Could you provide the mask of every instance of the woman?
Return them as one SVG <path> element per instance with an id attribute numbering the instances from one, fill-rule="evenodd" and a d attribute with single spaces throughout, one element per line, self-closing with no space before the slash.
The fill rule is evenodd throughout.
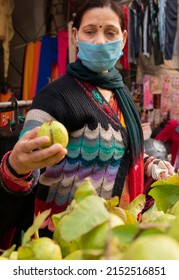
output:
<path id="1" fill-rule="evenodd" d="M 121 9 L 115 1 L 107 0 L 98 0 L 96 1 L 87 1 L 77 12 L 73 25 L 72 34 L 74 46 L 78 49 L 78 61 L 67 66 L 67 74 L 43 88 L 36 96 L 30 110 L 27 114 L 23 130 L 20 139 L 12 150 L 4 156 L 1 166 L 2 195 L 0 203 L 3 215 L 3 231 L 7 230 L 7 225 L 11 225 L 12 232 L 17 225 L 24 231 L 33 220 L 33 206 L 35 214 L 51 207 L 51 214 L 63 211 L 72 200 L 75 190 L 85 178 L 89 178 L 100 196 L 108 199 L 112 196 L 119 195 L 121 207 L 125 207 L 130 201 L 143 192 L 144 169 L 143 138 L 139 116 L 119 73 L 114 67 L 122 54 L 127 36 L 124 19 Z M 69 143 L 66 150 L 59 143 L 44 149 L 40 148 L 49 141 L 47 137 L 36 138 L 39 126 L 45 121 L 55 119 L 64 124 L 69 134 Z M 153 157 L 145 157 L 145 172 L 149 177 L 151 174 L 151 166 L 154 161 Z M 50 233 L 54 230 L 51 220 L 47 220 L 46 227 Z M 174 169 L 168 163 L 169 171 L 171 175 Z M 41 170 L 40 176 L 37 170 Z"/>

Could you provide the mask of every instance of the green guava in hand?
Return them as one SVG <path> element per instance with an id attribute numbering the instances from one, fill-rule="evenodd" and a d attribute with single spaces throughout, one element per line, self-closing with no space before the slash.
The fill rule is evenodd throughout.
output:
<path id="1" fill-rule="evenodd" d="M 40 127 L 37 134 L 37 137 L 46 136 L 50 137 L 49 138 L 49 142 L 43 146 L 44 148 L 47 147 L 51 146 L 52 144 L 57 143 L 61 144 L 65 149 L 69 141 L 68 132 L 64 125 L 61 123 L 57 121 L 53 120 L 54 121 L 48 121 L 43 123 Z"/>

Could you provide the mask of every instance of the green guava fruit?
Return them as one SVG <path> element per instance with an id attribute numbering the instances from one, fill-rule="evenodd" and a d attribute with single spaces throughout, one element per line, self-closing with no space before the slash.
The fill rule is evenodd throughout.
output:
<path id="1" fill-rule="evenodd" d="M 179 243 L 174 239 L 169 236 L 162 234 L 150 234 L 143 236 L 139 236 L 136 240 L 132 242 L 126 250 L 124 254 L 122 259 L 127 260 L 179 260 Z"/>
<path id="2" fill-rule="evenodd" d="M 18 250 L 18 259 L 21 260 L 60 260 L 62 259 L 62 255 L 60 246 L 53 240 L 47 237 L 40 237 L 42 238 L 34 239 L 33 239 L 25 244 L 25 245 L 19 247 Z"/>
<path id="3" fill-rule="evenodd" d="M 109 233 L 113 227 L 120 226 L 124 224 L 123 220 L 118 216 L 112 213 L 109 213 L 109 220 L 97 226 L 91 230 L 87 233 L 82 236 L 81 239 L 82 249 L 104 249 L 104 248 L 106 244 Z"/>
<path id="4" fill-rule="evenodd" d="M 69 140 L 67 128 L 66 130 L 65 126 L 61 123 L 60 122 L 53 120 L 55 121 L 48 121 L 43 123 L 40 127 L 37 134 L 37 137 L 46 136 L 50 137 L 49 138 L 49 142 L 43 146 L 43 148 L 48 147 L 55 143 L 60 143 L 65 149 L 67 145 Z"/>
<path id="5" fill-rule="evenodd" d="M 58 227 L 56 227 L 53 234 L 53 240 L 57 242 L 57 243 L 60 247 L 61 248 L 62 256 L 63 258 L 67 256 L 69 254 L 79 249 L 80 249 L 80 241 L 79 239 L 70 241 L 66 241 L 61 238 L 60 233 L 60 228 Z"/>

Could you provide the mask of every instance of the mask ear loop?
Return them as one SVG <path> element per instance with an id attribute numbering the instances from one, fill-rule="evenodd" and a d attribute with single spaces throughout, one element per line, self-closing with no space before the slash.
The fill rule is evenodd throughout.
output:
<path id="1" fill-rule="evenodd" d="M 76 39 L 77 43 L 79 40 L 78 39 L 78 35 L 76 31 Z M 78 51 L 79 50 L 78 46 L 74 46 L 74 48 Z"/>

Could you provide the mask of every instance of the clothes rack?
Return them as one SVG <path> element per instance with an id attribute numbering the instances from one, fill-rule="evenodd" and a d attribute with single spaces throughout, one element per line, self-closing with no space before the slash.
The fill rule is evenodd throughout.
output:
<path id="1" fill-rule="evenodd" d="M 0 112 L 2 112 L 13 111 L 14 109 L 14 105 L 12 101 L 9 101 L 5 102 L 0 102 Z M 29 107 L 32 103 L 32 100 L 17 100 L 17 103 L 18 107 L 25 108 Z"/>

